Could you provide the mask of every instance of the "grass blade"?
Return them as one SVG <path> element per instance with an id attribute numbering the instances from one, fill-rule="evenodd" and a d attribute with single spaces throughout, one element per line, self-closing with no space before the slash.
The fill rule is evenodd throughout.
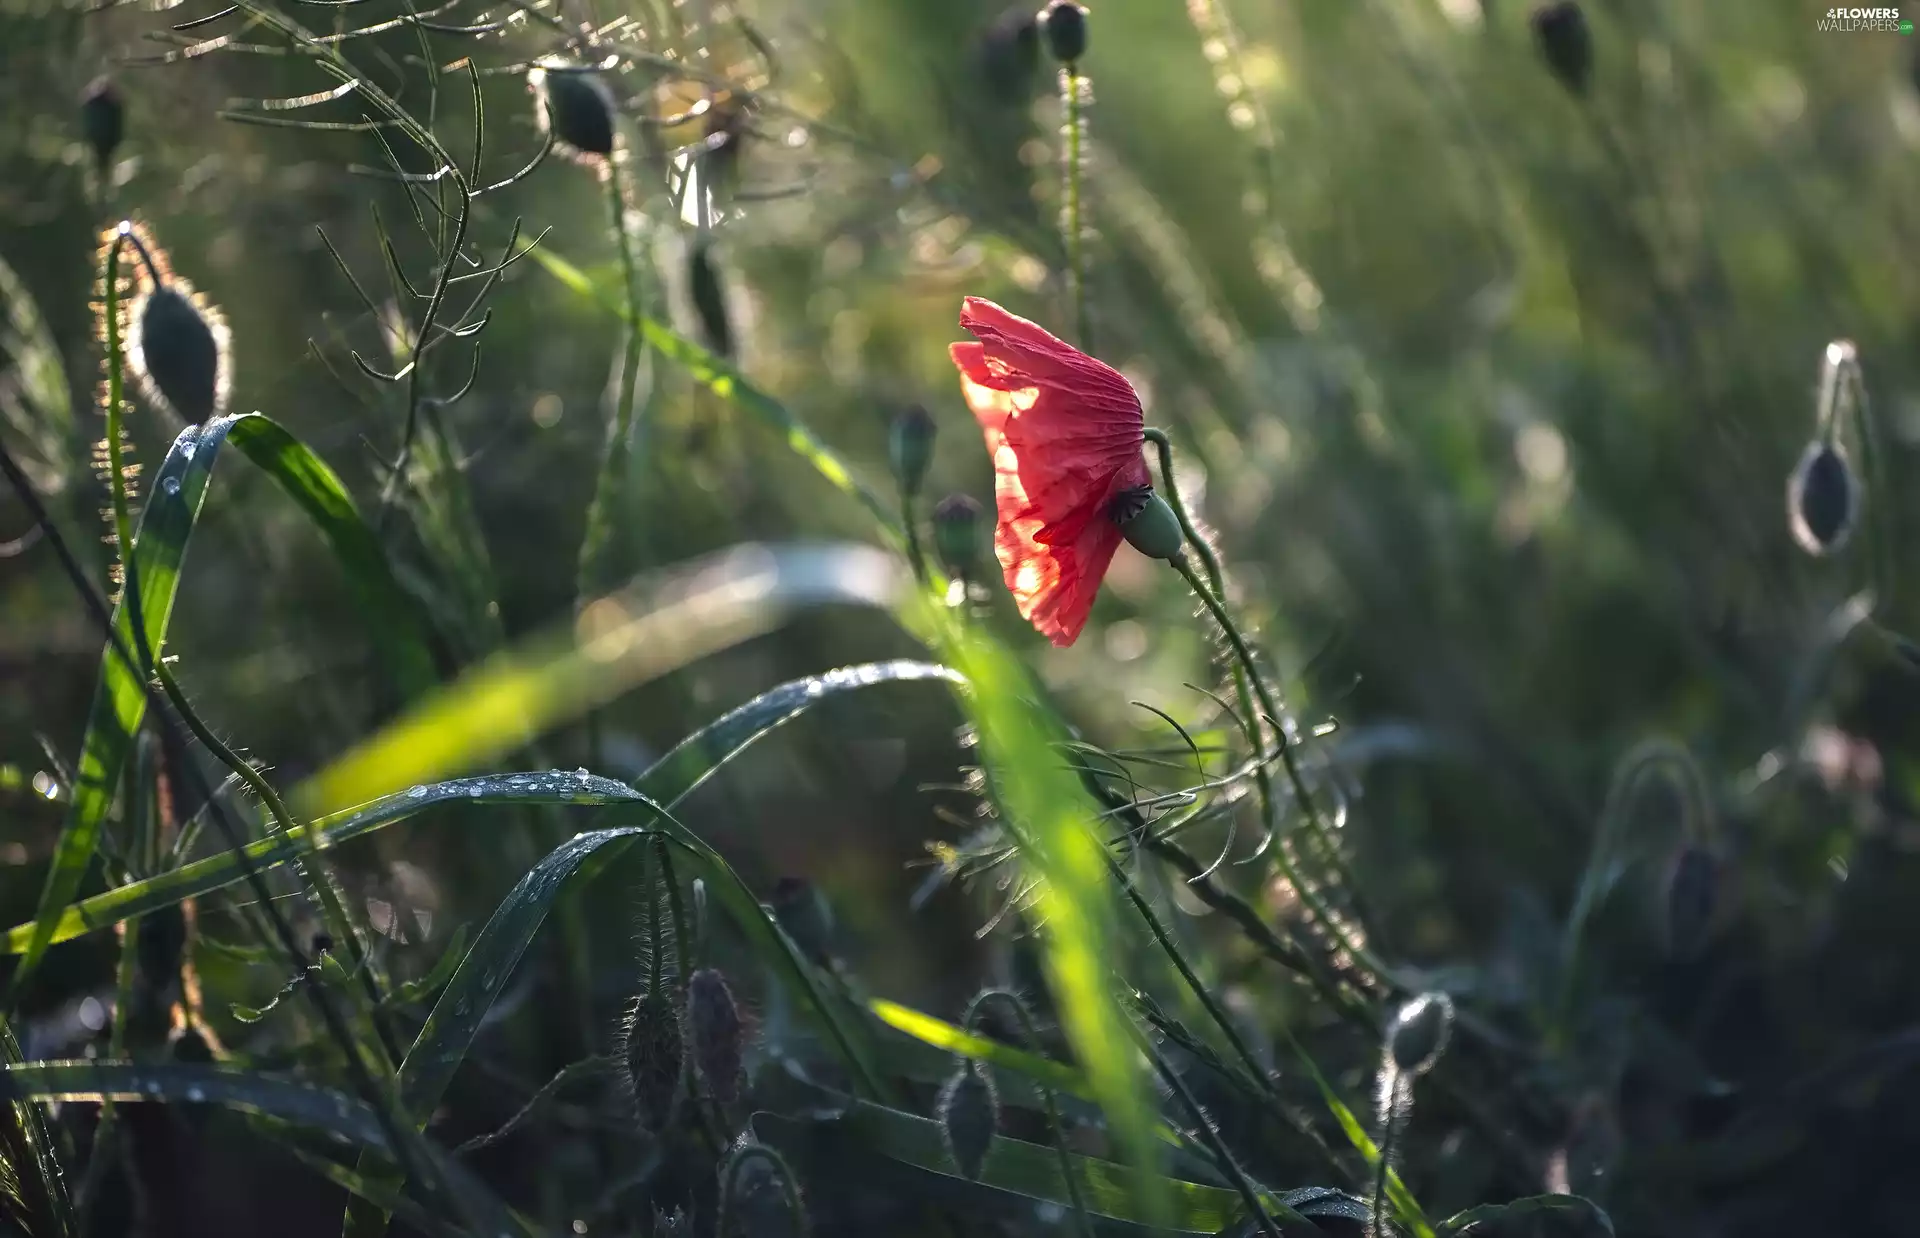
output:
<path id="1" fill-rule="evenodd" d="M 102 656 L 100 678 L 91 706 L 65 823 L 55 850 L 22 961 L 12 980 L 11 993 L 18 994 L 50 945 L 64 909 L 79 889 L 90 866 L 134 736 L 146 714 L 147 696 L 135 673 L 109 644 Z M 157 654 L 162 645 L 176 595 L 181 566 L 218 452 L 233 419 L 224 418 L 181 432 L 156 473 L 130 557 L 139 584 L 144 644 Z M 115 632 L 137 656 L 142 644 L 132 632 L 132 618 L 123 602 L 114 611 Z"/>
<path id="2" fill-rule="evenodd" d="M 76 1232 L 75 1220 L 52 1136 L 38 1107 L 24 1102 L 17 1096 L 8 1097 L 0 1114 L 0 1218 L 10 1218 L 24 1234 L 63 1238 Z M 8 1022 L 0 1017 L 0 1060 L 9 1070 L 22 1062 L 21 1052 Z"/>
<path id="3" fill-rule="evenodd" d="M 562 284 L 638 329 L 658 355 L 683 367 L 700 385 L 769 426 L 783 438 L 787 445 L 839 490 L 858 501 L 874 519 L 880 532 L 896 549 L 904 548 L 904 538 L 897 516 L 879 494 L 858 480 L 831 448 L 777 400 L 758 389 L 725 360 L 648 316 L 633 324 L 631 312 L 614 293 L 602 287 L 580 269 L 542 246 L 534 248 L 529 255 Z"/>
<path id="4" fill-rule="evenodd" d="M 322 459 L 272 419 L 256 413 L 236 418 L 227 434 L 231 441 L 301 507 L 327 542 L 368 622 L 371 636 L 405 697 L 411 698 L 427 691 L 438 679 L 428 646 L 426 620 L 415 602 L 396 582 L 382 547 L 335 472 Z"/>
<path id="5" fill-rule="evenodd" d="M 289 797 L 302 815 L 312 816 L 453 774 L 532 743 L 545 729 L 595 708 L 662 674 L 777 627 L 796 610 L 830 604 L 888 607 L 903 586 L 902 568 L 885 553 L 869 547 L 831 544 L 735 547 L 588 605 L 575 623 L 495 656 L 421 703 L 336 761 Z"/>

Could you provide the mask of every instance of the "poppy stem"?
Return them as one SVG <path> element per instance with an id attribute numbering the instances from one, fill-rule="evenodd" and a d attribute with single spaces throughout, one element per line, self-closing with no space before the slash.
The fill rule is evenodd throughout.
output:
<path id="1" fill-rule="evenodd" d="M 1061 76 L 1066 144 L 1063 152 L 1064 192 L 1063 225 L 1067 251 L 1070 294 L 1073 300 L 1078 344 L 1083 351 L 1092 351 L 1093 347 L 1085 287 L 1082 210 L 1083 147 L 1085 123 L 1082 98 L 1084 78 L 1075 62 L 1069 61 L 1062 66 Z"/>
<path id="2" fill-rule="evenodd" d="M 1259 671 L 1250 647 L 1224 604 L 1218 560 L 1195 529 L 1174 480 L 1170 440 L 1163 430 L 1149 427 L 1143 434 L 1157 449 L 1167 498 L 1186 536 L 1206 566 L 1208 579 L 1204 580 L 1184 553 L 1171 561 L 1219 625 L 1238 661 L 1233 672 L 1242 710 L 1252 715 L 1252 702 L 1248 700 L 1248 686 L 1259 701 L 1260 713 L 1276 732 L 1281 760 L 1290 782 L 1296 806 L 1310 826 L 1341 880 L 1351 889 L 1355 881 L 1308 788 L 1295 755 L 1295 742 L 1282 720 L 1282 712 Z M 1349 939 L 1317 892 L 1307 885 L 1281 842 L 1274 848 L 1277 862 L 1304 902 L 1337 942 L 1377 980 L 1386 977 L 1386 970 L 1363 945 Z M 1276 830 L 1270 787 L 1263 761 L 1256 770 L 1267 830 Z M 1258 721 L 1250 717 L 1246 725 L 1258 759 L 1266 749 Z"/>

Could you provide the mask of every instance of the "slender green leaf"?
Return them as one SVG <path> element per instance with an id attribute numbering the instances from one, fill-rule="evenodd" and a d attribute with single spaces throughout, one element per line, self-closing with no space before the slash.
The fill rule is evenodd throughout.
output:
<path id="1" fill-rule="evenodd" d="M 1363 1156 L 1370 1167 L 1377 1167 L 1381 1158 L 1378 1146 L 1352 1111 L 1340 1098 L 1311 1057 L 1292 1035 L 1283 1029 L 1295 1056 L 1316 1084 L 1323 1100 L 1353 1147 Z M 1395 1212 L 1417 1238 L 1436 1238 L 1435 1231 L 1418 1202 L 1396 1171 L 1389 1167 L 1387 1174 L 1387 1194 Z"/>
<path id="2" fill-rule="evenodd" d="M 21 963 L 11 983 L 17 993 L 54 940 L 63 911 L 80 887 L 93 860 L 121 771 L 148 704 L 144 688 L 132 669 L 109 644 L 102 657 L 99 681 L 90 709 L 66 821 L 58 841 Z M 129 601 L 124 597 L 114 613 L 114 628 L 129 652 L 140 658 L 143 648 L 159 654 L 173 607 L 181 565 L 219 450 L 234 419 L 224 418 L 182 431 L 152 479 L 152 489 L 131 553 L 131 579 L 138 579 L 143 638 L 136 640 Z"/>
<path id="3" fill-rule="evenodd" d="M 321 458 L 273 420 L 257 413 L 235 419 L 227 436 L 301 507 L 328 544 L 368 622 L 373 641 L 405 696 L 414 697 L 428 690 L 438 679 L 428 645 L 428 624 L 416 603 L 395 580 L 386 554 L 337 475 Z"/>
<path id="4" fill-rule="evenodd" d="M 531 743 L 544 729 L 605 703 L 657 676 L 779 626 L 796 610 L 829 604 L 890 606 L 904 584 L 900 565 L 871 546 L 831 545 L 740 545 L 587 605 L 575 622 L 486 661 L 329 765 L 290 796 L 297 810 L 310 816 L 385 795 L 410 784 L 444 778 Z"/>
<path id="5" fill-rule="evenodd" d="M 267 869 L 288 862 L 306 846 L 309 835 L 316 850 L 327 850 L 414 815 L 434 805 L 449 802 L 481 804 L 605 804 L 634 800 L 636 794 L 623 783 L 595 776 L 543 771 L 457 779 L 410 789 L 294 829 L 286 836 L 257 839 L 246 846 L 246 856 L 258 869 Z M 225 888 L 244 879 L 238 859 L 228 850 L 182 866 L 152 878 L 116 888 L 64 909 L 55 925 L 52 941 L 65 941 L 125 919 Z M 4 942 L 5 953 L 20 953 L 28 946 L 36 925 L 28 924 L 9 929 Z"/>
<path id="6" fill-rule="evenodd" d="M 347 1094 L 294 1081 L 217 1065 L 71 1061 L 8 1064 L 0 1084 L 15 1100 L 148 1102 L 178 1105 L 216 1105 L 323 1133 L 342 1145 L 385 1151 L 390 1148 L 377 1113 L 363 1102 Z M 458 1192 L 463 1208 L 502 1237 L 533 1234 L 533 1230 L 502 1206 L 486 1186 L 421 1140 L 413 1146 L 416 1153 L 430 1156 L 451 1190 Z"/>
<path id="7" fill-rule="evenodd" d="M 12 268 L 0 260 L 0 423 L 15 446 L 14 454 L 38 491 L 44 495 L 60 494 L 85 454 L 73 413 L 69 382 L 58 345 L 24 282 Z"/>
<path id="8" fill-rule="evenodd" d="M 838 1112 L 818 1113 L 804 1121 L 765 1112 L 753 1116 L 754 1132 L 770 1142 L 802 1151 L 826 1137 L 845 1139 L 867 1153 L 935 1173 L 961 1189 L 1048 1202 L 1070 1210 L 1073 1198 L 1062 1172 L 1057 1149 L 1000 1135 L 994 1138 L 977 1181 L 965 1178 L 952 1163 L 938 1122 L 868 1101 L 836 1096 Z M 1234 1190 L 1158 1176 L 1151 1188 L 1139 1181 L 1143 1172 L 1129 1166 L 1076 1154 L 1069 1155 L 1087 1208 L 1093 1216 L 1147 1227 L 1155 1224 L 1154 1214 L 1141 1209 L 1140 1199 L 1158 1197 L 1168 1202 L 1159 1220 L 1174 1232 L 1216 1234 L 1232 1226 L 1244 1213 L 1244 1204 Z M 1270 1204 L 1281 1219 L 1289 1219 L 1285 1207 Z"/>
<path id="9" fill-rule="evenodd" d="M 887 1025 L 926 1044 L 971 1059 L 985 1062 L 1039 1081 L 1059 1092 L 1084 1099 L 1094 1099 L 1094 1091 L 1082 1074 L 1068 1066 L 969 1032 L 960 1027 L 914 1009 L 883 999 L 871 999 L 868 1005 L 873 1014 Z"/>
<path id="10" fill-rule="evenodd" d="M 701 385 L 769 426 L 783 437 L 788 446 L 831 484 L 860 503 L 874 519 L 880 531 L 896 548 L 904 547 L 904 536 L 893 509 L 873 490 L 858 480 L 846 464 L 814 432 L 777 400 L 757 388 L 723 359 L 650 317 L 637 323 L 645 339 L 661 356 L 683 367 Z M 529 255 L 565 286 L 623 320 L 632 323 L 630 310 L 613 291 L 599 286 L 586 273 L 544 247 L 534 247 Z"/>

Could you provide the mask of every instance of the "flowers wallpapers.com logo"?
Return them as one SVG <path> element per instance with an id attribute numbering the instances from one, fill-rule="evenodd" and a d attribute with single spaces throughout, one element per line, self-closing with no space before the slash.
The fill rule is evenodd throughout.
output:
<path id="1" fill-rule="evenodd" d="M 1818 30 L 1839 32 L 1896 33 L 1911 35 L 1914 31 L 1914 22 L 1904 18 L 1902 9 L 1883 7 L 1866 8 L 1848 7 L 1830 7 L 1818 22 Z"/>

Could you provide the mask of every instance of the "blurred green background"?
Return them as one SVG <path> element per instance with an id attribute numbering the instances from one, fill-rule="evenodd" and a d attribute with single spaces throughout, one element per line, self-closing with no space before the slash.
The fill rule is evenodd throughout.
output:
<path id="1" fill-rule="evenodd" d="M 1553 1102 L 1497 1119 L 1534 1159 L 1517 1170 L 1434 1116 L 1404 1172 L 1437 1213 L 1558 1184 L 1602 1199 L 1623 1234 L 1911 1233 L 1920 1201 L 1892 1167 L 1920 1143 L 1920 967 L 1911 899 L 1920 893 L 1920 683 L 1889 633 L 1920 630 L 1905 472 L 1919 426 L 1920 101 L 1912 36 L 1819 31 L 1822 4 L 1593 0 L 1593 84 L 1583 98 L 1554 78 L 1516 0 L 1107 0 L 1092 11 L 1087 199 L 1093 351 L 1125 371 L 1180 448 L 1185 493 L 1218 536 L 1237 606 L 1254 622 L 1304 726 L 1339 722 L 1321 750 L 1350 799 L 1346 826 L 1377 952 L 1428 975 L 1513 1038 L 1515 1070 Z M 991 495 L 991 471 L 946 359 L 962 294 L 987 296 L 1066 335 L 1054 70 L 994 3 L 754 0 L 738 8 L 778 53 L 774 77 L 716 5 L 680 5 L 703 69 L 760 94 L 738 148 L 739 189 L 711 230 L 740 365 L 887 494 L 886 423 L 917 401 L 940 427 L 930 494 Z M 321 243 L 323 229 L 379 304 L 391 304 L 373 208 L 409 263 L 431 256 L 398 186 L 348 169 L 387 163 L 371 136 L 220 122 L 231 100 L 308 94 L 331 83 L 298 58 L 217 54 L 135 68 L 207 5 L 84 13 L 35 0 L 0 0 L 0 249 L 58 340 L 82 449 L 44 462 L 65 527 L 96 556 L 102 490 L 85 465 L 100 361 L 89 310 L 99 229 L 135 215 L 234 328 L 234 411 L 264 410 L 322 453 L 371 509 L 405 409 L 347 358 L 392 364 L 382 333 Z M 951 1016 L 983 979 L 1013 967 L 1003 935 L 973 935 L 1003 898 L 986 883 L 917 900 L 930 840 L 958 840 L 970 802 L 954 792 L 957 714 L 935 694 L 892 688 L 834 706 L 767 741 L 700 793 L 692 816 L 764 896 L 780 876 L 809 877 L 832 899 L 848 964 L 871 990 Z M 456 568 L 420 521 L 395 523 L 389 550 L 436 617 L 447 672 L 573 615 L 576 555 L 606 427 L 621 332 L 612 316 L 523 260 L 497 290 L 472 393 L 447 411 L 480 540 Z M 319 541 L 265 479 L 234 467 L 215 478 L 168 641 L 201 711 L 285 786 L 315 771 L 393 714 L 359 614 Z M 657 360 L 636 466 L 645 518 L 627 531 L 636 572 L 746 541 L 871 537 L 868 521 L 761 426 Z M 10 924 L 29 919 L 62 813 L 31 781 L 78 747 L 101 642 L 43 544 L 0 562 L 0 898 Z M 1655 931 L 1676 811 L 1662 802 L 1635 816 L 1636 857 L 1600 921 L 1597 967 L 1572 1027 L 1542 1024 L 1543 979 L 1620 757 L 1656 734 L 1686 745 L 1712 793 L 1725 876 L 1702 957 L 1664 960 Z M 1060 651 L 1024 631 L 996 583 L 991 610 L 1087 738 L 1118 748 L 1172 739 L 1135 701 L 1205 720 L 1210 643 L 1176 577 L 1123 549 L 1085 637 Z M 841 665 L 921 652 L 885 613 L 818 613 L 648 684 L 545 742 L 555 764 L 629 777 L 695 727 L 779 681 Z M 352 58 L 464 155 L 472 140 L 465 77 L 447 72 L 431 96 L 420 57 L 483 66 L 490 179 L 507 176 L 540 148 L 520 63 L 560 48 L 536 20 L 479 38 L 397 32 L 353 44 Z M 428 938 L 482 919 L 550 838 L 551 821 L 411 822 L 342 860 L 369 898 L 400 884 L 436 910 Z M 1857 344 L 1880 448 L 1862 533 L 1838 556 L 1811 558 L 1788 535 L 1786 479 L 1813 434 L 1822 355 L 1835 338 Z M 557 158 L 483 203 L 472 240 L 496 260 L 515 218 L 547 249 L 614 287 L 616 257 L 597 176 Z M 619 891 L 608 891 L 590 1008 L 534 1007 L 493 1055 L 530 1079 L 604 1043 L 628 983 Z M 702 339 L 688 284 L 694 232 L 660 205 L 656 163 L 632 164 L 671 320 Z M 78 92 L 105 71 L 126 98 L 127 135 L 101 187 L 76 124 Z M 701 96 L 642 65 L 611 74 L 629 135 Z M 48 1021 L 113 978 L 99 943 L 63 947 L 39 1014 Z M 400 12 L 377 1 L 294 13 L 318 30 Z M 154 463 L 173 429 L 140 404 L 130 432 Z M 1226 966 L 1229 992 L 1262 1004 L 1262 973 Z M 29 523 L 13 495 L 0 497 L 0 539 Z M 1864 589 L 1879 625 L 1835 626 Z M 297 116 L 356 120 L 352 99 Z M 528 970 L 564 969 L 546 938 Z M 465 4 L 444 22 L 510 14 Z M 1227 878 L 1262 899 L 1253 868 Z"/>

